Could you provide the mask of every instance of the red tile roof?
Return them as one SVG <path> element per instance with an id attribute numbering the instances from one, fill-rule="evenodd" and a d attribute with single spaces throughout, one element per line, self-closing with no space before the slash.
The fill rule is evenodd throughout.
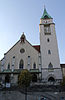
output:
<path id="1" fill-rule="evenodd" d="M 40 45 L 33 45 L 34 48 L 39 52 L 40 52 Z"/>
<path id="2" fill-rule="evenodd" d="M 65 68 L 65 64 L 60 64 L 61 68 Z"/>

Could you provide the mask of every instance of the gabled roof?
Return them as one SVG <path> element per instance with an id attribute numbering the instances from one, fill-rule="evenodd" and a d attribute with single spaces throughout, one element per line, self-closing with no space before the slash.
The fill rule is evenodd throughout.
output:
<path id="1" fill-rule="evenodd" d="M 34 48 L 39 52 L 40 52 L 40 45 L 33 45 Z"/>
<path id="2" fill-rule="evenodd" d="M 42 19 L 51 19 L 52 17 L 47 13 L 46 8 L 44 8 L 44 12 L 41 18 Z"/>
<path id="3" fill-rule="evenodd" d="M 26 40 L 33 48 L 39 52 L 40 52 L 40 45 L 33 45 L 28 41 Z M 11 47 L 4 55 L 5 55 L 14 47 L 21 41 L 19 40 L 16 44 Z"/>

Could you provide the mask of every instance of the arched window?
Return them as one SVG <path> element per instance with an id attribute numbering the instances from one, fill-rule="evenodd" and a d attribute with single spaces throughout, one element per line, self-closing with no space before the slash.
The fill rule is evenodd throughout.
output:
<path id="1" fill-rule="evenodd" d="M 7 69 L 10 69 L 10 63 L 8 63 L 8 65 Z"/>
<path id="2" fill-rule="evenodd" d="M 21 58 L 19 65 L 19 69 L 23 69 L 24 65 L 24 62 Z"/>
<path id="3" fill-rule="evenodd" d="M 51 63 L 51 61 L 48 66 L 48 68 L 51 68 L 49 69 L 53 68 L 53 65 Z"/>
<path id="4" fill-rule="evenodd" d="M 47 41 L 48 42 L 51 40 L 48 38 Z"/>
<path id="5" fill-rule="evenodd" d="M 33 64 L 33 69 L 36 69 L 36 63 Z"/>
<path id="6" fill-rule="evenodd" d="M 51 50 L 48 50 L 48 54 L 51 54 Z"/>

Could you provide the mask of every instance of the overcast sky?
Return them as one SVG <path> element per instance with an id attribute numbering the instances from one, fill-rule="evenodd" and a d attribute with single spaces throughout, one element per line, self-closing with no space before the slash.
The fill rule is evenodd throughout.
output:
<path id="1" fill-rule="evenodd" d="M 40 44 L 39 35 L 39 29 L 40 19 L 43 13 L 44 7 L 45 4 L 47 11 L 51 16 L 54 20 L 55 24 L 56 32 L 58 44 L 59 54 L 60 59 L 60 63 L 65 63 L 65 0 L 0 0 L 0 59 L 3 58 L 4 54 L 5 53 L 20 39 L 22 32 L 24 32 L 28 41 L 32 44 Z"/>

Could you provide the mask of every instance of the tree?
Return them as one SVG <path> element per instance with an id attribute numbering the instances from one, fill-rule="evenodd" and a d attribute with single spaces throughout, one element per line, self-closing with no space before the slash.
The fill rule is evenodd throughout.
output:
<path id="1" fill-rule="evenodd" d="M 31 76 L 30 72 L 26 69 L 22 70 L 18 77 L 18 82 L 19 86 L 25 88 L 25 100 L 27 100 L 27 88 L 30 84 L 31 80 Z"/>

